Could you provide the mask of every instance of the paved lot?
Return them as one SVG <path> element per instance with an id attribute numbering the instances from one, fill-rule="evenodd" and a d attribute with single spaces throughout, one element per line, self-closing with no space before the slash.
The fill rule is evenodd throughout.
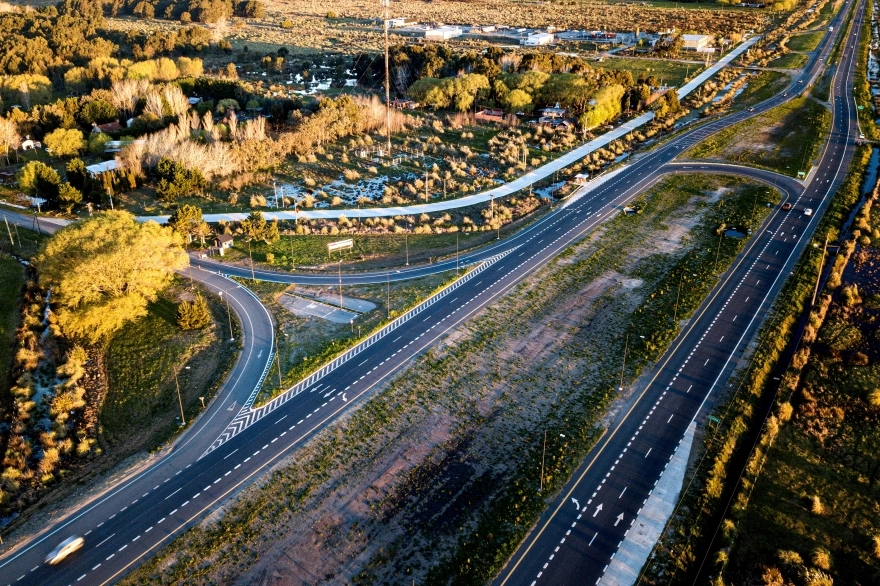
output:
<path id="1" fill-rule="evenodd" d="M 315 317 L 335 323 L 349 323 L 359 316 L 356 313 L 328 305 L 319 301 L 301 297 L 290 294 L 285 294 L 278 301 L 288 310 L 297 315 L 309 317 Z"/>

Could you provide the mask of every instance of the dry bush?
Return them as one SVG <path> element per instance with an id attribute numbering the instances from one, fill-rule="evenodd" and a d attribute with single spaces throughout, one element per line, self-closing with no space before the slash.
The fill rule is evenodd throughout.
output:
<path id="1" fill-rule="evenodd" d="M 818 547 L 814 549 L 811 559 L 812 565 L 821 570 L 828 571 L 831 567 L 831 555 L 827 548 L 822 547 Z"/>
<path id="2" fill-rule="evenodd" d="M 810 509 L 813 514 L 818 515 L 823 515 L 825 512 L 825 508 L 820 496 L 816 495 L 810 496 Z M 819 548 L 814 553 L 814 565 L 823 569 L 828 569 L 828 568 L 815 563 L 817 552 L 824 551 Z"/>

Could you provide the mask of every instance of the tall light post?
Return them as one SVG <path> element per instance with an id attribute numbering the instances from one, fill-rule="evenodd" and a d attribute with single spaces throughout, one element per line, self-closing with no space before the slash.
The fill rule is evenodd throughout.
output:
<path id="1" fill-rule="evenodd" d="M 811 305 L 814 306 L 817 298 L 821 276 L 824 265 L 825 258 L 828 246 L 828 235 L 826 234 L 825 242 L 822 248 L 822 256 L 817 276 L 817 278 Z"/>
<path id="2" fill-rule="evenodd" d="M 229 325 L 230 335 L 230 342 L 234 340 L 234 336 L 231 318 L 231 314 L 229 306 L 228 293 L 225 302 L 226 306 Z M 224 291 L 220 290 L 218 293 L 222 301 Z"/>
<path id="3" fill-rule="evenodd" d="M 252 280 L 255 280 L 254 262 L 253 261 L 251 245 L 251 241 L 249 239 L 248 241 L 248 245 L 250 262 L 252 275 Z"/>
<path id="4" fill-rule="evenodd" d="M 181 427 L 185 426 L 186 424 L 184 409 L 182 401 L 182 395 L 180 389 L 178 377 L 179 369 L 177 369 L 174 374 L 177 393 L 178 394 L 179 404 L 181 416 Z M 185 369 L 188 370 L 191 368 L 187 366 Z"/>
<path id="5" fill-rule="evenodd" d="M 628 344 L 629 334 L 627 334 L 626 339 L 621 371 L 620 383 L 619 387 L 619 391 L 623 391 L 623 385 L 625 369 L 626 358 L 628 349 Z"/>

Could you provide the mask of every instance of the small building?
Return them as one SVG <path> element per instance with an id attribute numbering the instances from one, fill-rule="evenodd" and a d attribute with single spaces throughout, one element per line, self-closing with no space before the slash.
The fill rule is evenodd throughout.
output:
<path id="1" fill-rule="evenodd" d="M 432 40 L 446 40 L 460 36 L 464 33 L 460 27 L 452 26 L 440 26 L 440 27 L 428 29 L 425 32 L 425 38 Z"/>
<path id="2" fill-rule="evenodd" d="M 399 109 L 404 109 L 413 110 L 418 108 L 419 104 L 411 99 L 406 99 L 398 98 L 391 101 L 390 104 L 393 107 Z"/>
<path id="3" fill-rule="evenodd" d="M 42 147 L 41 141 L 35 141 L 26 136 L 25 140 L 21 141 L 21 147 L 24 151 L 37 149 Z"/>
<path id="4" fill-rule="evenodd" d="M 552 107 L 546 107 L 540 110 L 541 117 L 551 119 L 560 119 L 565 117 L 567 113 L 566 109 L 561 107 L 558 102 Z"/>
<path id="5" fill-rule="evenodd" d="M 397 18 L 391 18 L 386 21 L 388 28 L 397 28 L 401 27 L 412 26 L 419 23 L 414 20 L 402 17 Z"/>
<path id="6" fill-rule="evenodd" d="M 683 34 L 681 38 L 683 42 L 683 50 L 702 51 L 711 43 L 712 38 L 708 35 Z"/>
<path id="7" fill-rule="evenodd" d="M 553 43 L 555 38 L 553 34 L 549 33 L 538 33 L 534 34 L 531 34 L 521 41 L 521 44 L 528 46 L 544 46 Z"/>
<path id="8" fill-rule="evenodd" d="M 504 113 L 502 110 L 498 109 L 485 108 L 475 114 L 475 122 L 496 123 L 504 122 Z"/>
<path id="9" fill-rule="evenodd" d="M 104 173 L 123 168 L 123 164 L 115 159 L 92 165 L 86 167 L 86 171 L 91 175 L 96 177 Z"/>
<path id="10" fill-rule="evenodd" d="M 573 183 L 579 185 L 583 185 L 589 182 L 590 178 L 590 174 L 577 173 L 573 179 Z"/>
<path id="11" fill-rule="evenodd" d="M 220 234 L 215 237 L 214 244 L 221 257 L 224 255 L 224 251 L 231 248 L 234 243 L 233 236 L 228 234 Z"/>
<path id="12" fill-rule="evenodd" d="M 105 133 L 118 132 L 124 129 L 117 119 L 116 121 L 115 121 L 100 125 L 93 123 L 91 133 Z"/>

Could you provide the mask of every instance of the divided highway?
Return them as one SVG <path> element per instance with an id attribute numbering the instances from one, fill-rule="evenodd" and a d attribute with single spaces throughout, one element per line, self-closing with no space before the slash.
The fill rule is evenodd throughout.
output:
<path id="1" fill-rule="evenodd" d="M 855 52 L 848 42 L 843 70 L 849 73 L 835 84 L 835 132 L 810 188 L 767 172 L 735 166 L 670 162 L 686 147 L 705 136 L 754 114 L 743 111 L 680 135 L 516 235 L 480 251 L 461 256 L 461 262 L 486 262 L 477 274 L 371 343 L 297 393 L 227 434 L 230 425 L 264 375 L 272 347 L 272 323 L 262 306 L 232 282 L 208 271 L 193 270 L 193 277 L 216 290 L 230 291 L 245 330 L 245 352 L 221 394 L 167 458 L 89 503 L 0 559 L 0 584 L 103 584 L 112 583 L 239 490 L 410 363 L 411 359 L 515 286 L 669 172 L 723 172 L 748 176 L 778 186 L 797 207 L 787 215 L 777 210 L 729 272 L 659 366 L 654 381 L 626 416 L 592 453 L 570 490 L 588 490 L 582 501 L 597 506 L 588 493 L 602 485 L 597 472 L 615 466 L 598 499 L 626 487 L 615 503 L 627 522 L 614 526 L 610 499 L 600 515 L 578 523 L 562 551 L 552 552 L 576 515 L 554 506 L 503 575 L 500 583 L 531 584 L 541 571 L 543 584 L 595 583 L 625 529 L 686 426 L 711 390 L 728 373 L 743 340 L 756 326 L 816 223 L 799 212 L 805 204 L 819 211 L 844 176 L 853 132 L 852 105 L 843 87 L 850 87 Z M 42 557 L 55 545 L 70 534 L 84 535 L 87 546 L 58 567 L 45 566 Z M 305 276 L 258 271 L 258 278 L 274 281 L 336 285 L 337 277 Z M 391 279 L 407 278 L 456 267 L 455 259 L 391 273 Z M 344 275 L 345 283 L 382 282 L 386 272 Z M 251 272 L 195 259 L 196 266 L 249 277 Z M 820 59 L 814 59 L 804 73 L 805 86 L 821 71 Z M 778 96 L 755 108 L 759 113 L 785 100 Z M 628 465 L 628 459 L 641 450 L 647 457 Z M 541 569 L 551 554 L 557 557 L 548 569 Z M 639 424 L 655 431 L 638 431 Z M 820 53 L 827 56 L 828 40 Z"/>
<path id="2" fill-rule="evenodd" d="M 651 374 L 648 385 L 640 391 L 630 407 L 618 417 L 496 580 L 497 586 L 524 586 L 601 584 L 605 571 L 634 523 L 692 421 L 705 417 L 704 407 L 723 386 L 811 237 L 827 204 L 844 179 L 851 160 L 854 140 L 858 135 L 856 112 L 850 92 L 855 69 L 858 35 L 864 18 L 861 3 L 842 53 L 842 63 L 832 89 L 833 119 L 831 136 L 810 186 L 793 200 L 791 212 L 777 210 L 705 302 Z M 703 128 L 682 142 L 686 148 L 709 135 Z M 833 39 L 827 38 L 819 59 L 825 61 Z M 681 170 L 701 165 L 681 163 Z M 804 213 L 807 207 L 816 211 L 810 217 Z M 842 15 L 835 20 L 836 26 L 842 24 Z M 816 74 L 815 69 L 804 85 Z"/>

